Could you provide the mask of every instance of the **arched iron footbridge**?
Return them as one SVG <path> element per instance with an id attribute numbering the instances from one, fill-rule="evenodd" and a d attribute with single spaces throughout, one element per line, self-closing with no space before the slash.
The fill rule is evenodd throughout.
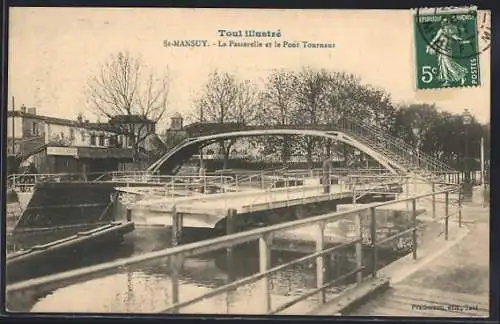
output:
<path id="1" fill-rule="evenodd" d="M 396 173 L 405 168 L 396 162 L 389 159 L 380 153 L 359 141 L 341 132 L 309 129 L 289 128 L 283 128 L 281 129 L 247 129 L 204 136 L 196 138 L 191 138 L 183 142 L 167 153 L 149 167 L 147 171 L 158 171 L 163 174 L 172 174 L 176 172 L 179 167 L 202 148 L 209 145 L 220 141 L 247 137 L 291 135 L 294 136 L 311 136 L 335 140 L 345 143 L 355 148 L 371 157 L 392 173 Z"/>
<path id="2" fill-rule="evenodd" d="M 175 174 L 182 165 L 202 148 L 211 144 L 225 140 L 248 137 L 267 136 L 309 136 L 329 139 L 347 144 L 368 155 L 391 173 L 398 174 L 405 174 L 411 171 L 418 170 L 430 173 L 451 173 L 456 171 L 437 159 L 417 151 L 403 141 L 371 126 L 361 125 L 346 119 L 334 125 L 299 126 L 295 125 L 274 127 L 266 126 L 245 126 L 234 129 L 187 139 L 175 147 L 148 167 L 148 171 L 164 174 Z"/>

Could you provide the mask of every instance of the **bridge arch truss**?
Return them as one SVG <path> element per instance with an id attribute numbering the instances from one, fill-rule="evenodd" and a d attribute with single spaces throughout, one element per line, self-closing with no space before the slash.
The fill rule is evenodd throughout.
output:
<path id="1" fill-rule="evenodd" d="M 186 140 L 165 154 L 147 168 L 148 171 L 155 172 L 159 171 L 163 174 L 175 174 L 182 164 L 198 152 L 202 148 L 222 140 L 248 137 L 289 135 L 294 136 L 310 136 L 331 139 L 345 143 L 355 148 L 371 157 L 391 173 L 396 174 L 406 169 L 403 166 L 385 156 L 385 155 L 362 143 L 351 136 L 339 131 L 331 131 L 307 129 L 255 129 L 249 130 L 232 131 L 192 138 Z"/>

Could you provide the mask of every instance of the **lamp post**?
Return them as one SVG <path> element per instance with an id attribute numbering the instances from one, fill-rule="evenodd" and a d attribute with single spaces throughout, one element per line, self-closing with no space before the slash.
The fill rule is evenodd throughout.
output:
<path id="1" fill-rule="evenodd" d="M 470 174 L 468 162 L 469 156 L 468 150 L 469 150 L 468 144 L 469 140 L 469 127 L 472 121 L 472 117 L 468 109 L 465 109 L 462 115 L 462 118 L 465 130 L 465 135 L 464 160 L 464 164 L 465 180 L 468 184 L 470 181 Z"/>
<path id="2" fill-rule="evenodd" d="M 472 117 L 468 109 L 465 109 L 462 115 L 462 119 L 464 126 L 464 134 L 465 132 L 464 141 L 464 169 L 465 177 L 463 187 L 464 198 L 468 200 L 472 199 L 472 185 L 470 179 L 470 174 L 468 162 L 469 136 L 469 127 L 472 121 Z"/>

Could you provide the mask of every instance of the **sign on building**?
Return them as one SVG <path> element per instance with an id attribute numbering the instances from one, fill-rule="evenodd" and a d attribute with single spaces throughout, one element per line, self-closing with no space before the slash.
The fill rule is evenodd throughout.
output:
<path id="1" fill-rule="evenodd" d="M 67 156 L 71 156 L 76 157 L 77 155 L 77 148 L 75 147 L 47 147 L 47 155 L 54 155 Z"/>

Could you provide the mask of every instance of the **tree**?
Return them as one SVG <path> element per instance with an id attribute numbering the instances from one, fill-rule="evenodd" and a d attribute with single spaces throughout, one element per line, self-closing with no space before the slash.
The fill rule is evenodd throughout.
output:
<path id="1" fill-rule="evenodd" d="M 87 102 L 90 107 L 97 115 L 118 121 L 113 124 L 117 131 L 127 136 L 131 142 L 134 153 L 134 158 L 137 162 L 140 147 L 145 139 L 155 131 L 150 124 L 157 124 L 163 117 L 167 109 L 167 102 L 169 86 L 169 80 L 167 71 L 158 75 L 147 68 L 140 58 L 131 56 L 128 52 L 120 52 L 111 56 L 108 60 L 100 66 L 99 72 L 89 78 L 85 91 Z"/>
<path id="2" fill-rule="evenodd" d="M 296 108 L 296 103 L 295 92 L 297 87 L 298 81 L 297 75 L 293 72 L 282 70 L 276 70 L 270 74 L 266 81 L 264 89 L 261 94 L 261 107 L 258 111 L 257 115 L 257 119 L 260 125 L 273 126 L 285 126 L 290 124 Z M 281 161 L 286 164 L 291 153 L 293 143 L 290 136 L 284 136 L 280 137 L 275 137 L 267 138 L 263 141 L 260 141 L 264 146 L 266 152 L 273 153 L 280 151 Z"/>
<path id="3" fill-rule="evenodd" d="M 384 90 L 375 88 L 368 85 L 362 84 L 360 78 L 352 74 L 341 72 L 333 72 L 329 74 L 326 86 L 325 93 L 327 104 L 325 115 L 325 123 L 333 125 L 337 124 L 341 120 L 347 118 L 361 125 L 372 125 L 385 131 L 392 126 L 395 109 L 392 104 L 390 96 Z M 346 165 L 354 156 L 354 149 L 342 143 L 337 143 L 333 145 L 326 142 L 328 155 L 332 148 L 337 151 L 342 152 Z"/>
<path id="4" fill-rule="evenodd" d="M 223 126 L 224 124 L 235 123 L 242 125 L 247 125 L 252 124 L 255 120 L 255 112 L 259 104 L 258 89 L 248 80 L 241 81 L 237 80 L 234 76 L 228 73 L 221 73 L 216 70 L 209 75 L 209 80 L 205 85 L 200 96 L 195 102 L 195 110 L 193 113 L 198 121 L 217 123 Z M 224 168 L 227 168 L 228 159 L 231 151 L 231 147 L 235 144 L 236 140 L 232 139 L 219 142 L 224 158 Z"/>
<path id="5" fill-rule="evenodd" d="M 325 123 L 327 109 L 326 92 L 326 87 L 329 77 L 328 72 L 324 70 L 315 71 L 309 68 L 305 68 L 297 74 L 297 84 L 295 94 L 297 109 L 294 110 L 292 124 L 303 126 L 306 125 L 314 127 Z M 307 158 L 308 167 L 312 169 L 313 155 L 318 144 L 320 141 L 316 138 L 311 136 L 304 138 L 301 142 L 302 146 L 305 151 Z"/>

